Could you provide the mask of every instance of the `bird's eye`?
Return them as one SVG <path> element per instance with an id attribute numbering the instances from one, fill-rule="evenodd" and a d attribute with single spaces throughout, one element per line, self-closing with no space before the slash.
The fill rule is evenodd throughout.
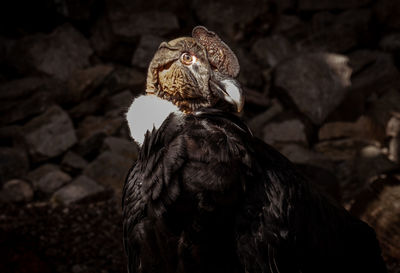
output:
<path id="1" fill-rule="evenodd" d="M 195 58 L 194 57 L 194 56 L 186 52 L 182 54 L 180 58 L 181 62 L 186 65 L 189 65 L 193 63 Z"/>

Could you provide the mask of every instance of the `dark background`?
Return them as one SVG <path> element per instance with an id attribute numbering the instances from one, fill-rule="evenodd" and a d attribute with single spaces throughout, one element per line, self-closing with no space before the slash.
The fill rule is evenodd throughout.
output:
<path id="1" fill-rule="evenodd" d="M 351 212 L 375 228 L 390 272 L 400 272 L 400 76 L 400 1 L 384 0 L 330 0 L 182 1 L 148 0 L 144 1 L 112 0 L 15 0 L 0 3 L 0 272 L 125 272 L 125 262 L 122 243 L 120 198 L 124 177 L 137 155 L 137 147 L 130 138 L 123 116 L 133 97 L 144 92 L 146 69 L 160 42 L 181 36 L 190 36 L 193 26 L 203 25 L 217 33 L 237 54 L 241 67 L 239 78 L 245 90 L 246 102 L 243 118 L 255 134 L 285 154 L 320 188 Z"/>

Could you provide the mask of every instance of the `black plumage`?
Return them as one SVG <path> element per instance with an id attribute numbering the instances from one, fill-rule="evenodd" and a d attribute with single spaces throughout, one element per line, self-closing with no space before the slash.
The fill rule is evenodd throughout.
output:
<path id="1" fill-rule="evenodd" d="M 124 224 L 124 242 L 127 255 L 129 272 L 145 273 L 156 272 L 196 273 L 229 272 L 235 273 L 334 272 L 386 272 L 374 231 L 365 223 L 349 215 L 347 211 L 331 202 L 321 194 L 314 190 L 290 162 L 278 152 L 252 135 L 246 125 L 236 116 L 226 111 L 216 109 L 217 105 L 203 106 L 192 112 L 172 113 L 167 117 L 160 127 L 146 133 L 137 161 L 130 171 L 125 184 L 123 200 Z"/>

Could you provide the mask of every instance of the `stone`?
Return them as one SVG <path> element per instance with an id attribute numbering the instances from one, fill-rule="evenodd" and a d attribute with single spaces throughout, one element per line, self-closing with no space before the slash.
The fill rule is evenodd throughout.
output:
<path id="1" fill-rule="evenodd" d="M 62 204 L 67 206 L 71 204 L 78 203 L 82 202 L 90 198 L 93 198 L 104 192 L 104 187 L 98 184 L 87 176 L 81 175 L 68 184 L 64 186 L 55 192 L 51 197 L 51 201 L 58 204 Z"/>
<path id="2" fill-rule="evenodd" d="M 384 36 L 379 43 L 380 48 L 387 52 L 400 53 L 400 32 L 395 32 L 397 33 L 392 33 Z"/>
<path id="3" fill-rule="evenodd" d="M 399 113 L 395 113 L 391 114 L 393 115 L 389 120 L 386 127 L 386 135 L 388 136 L 395 137 L 400 136 L 400 112 Z"/>
<path id="4" fill-rule="evenodd" d="M 68 151 L 64 156 L 61 162 L 61 168 L 66 171 L 72 173 L 76 173 L 84 169 L 88 164 L 88 163 L 84 158 L 77 154 L 71 151 Z"/>
<path id="5" fill-rule="evenodd" d="M 44 194 L 50 194 L 54 192 L 71 180 L 71 177 L 67 174 L 59 170 L 57 166 L 49 164 L 46 164 L 39 167 L 28 174 L 27 178 L 32 182 L 34 189 Z"/>
<path id="6" fill-rule="evenodd" d="M 282 154 L 286 156 L 290 161 L 296 164 L 300 164 L 305 165 L 312 166 L 324 169 L 331 171 L 335 171 L 335 167 L 333 163 L 330 158 L 325 155 L 306 148 L 303 146 L 296 144 L 287 144 L 282 146 L 279 150 Z"/>
<path id="7" fill-rule="evenodd" d="M 126 140 L 126 139 L 114 137 L 107 137 L 106 139 L 105 137 L 103 144 L 106 150 L 108 150 L 115 154 L 125 157 L 131 161 L 132 162 L 136 161 L 139 152 L 139 148 L 135 142 Z"/>
<path id="8" fill-rule="evenodd" d="M 350 54 L 350 63 L 358 62 L 359 71 L 351 77 L 352 85 L 349 89 L 345 98 L 339 106 L 329 117 L 330 120 L 354 120 L 366 112 L 367 103 L 370 104 L 367 99 L 374 95 L 379 96 L 396 87 L 400 86 L 399 73 L 393 62 L 393 58 L 388 54 L 375 51 L 366 51 L 358 53 L 357 56 Z M 360 59 L 364 59 L 360 63 Z"/>
<path id="9" fill-rule="evenodd" d="M 28 202 L 32 200 L 34 194 L 32 189 L 30 185 L 26 182 L 22 180 L 17 179 L 13 179 L 5 183 L 0 191 L 0 203 L 11 202 Z"/>
<path id="10" fill-rule="evenodd" d="M 69 79 L 67 83 L 68 87 L 68 97 L 71 102 L 79 102 L 90 97 L 97 88 L 105 81 L 106 77 L 110 75 L 114 68 L 108 65 L 98 65 L 92 67 L 74 72 Z"/>
<path id="11" fill-rule="evenodd" d="M 98 152 L 102 145 L 103 141 L 106 136 L 110 136 L 116 133 L 122 126 L 124 119 L 121 117 L 112 118 L 96 116 L 87 116 L 79 125 L 77 131 L 79 142 L 75 150 L 79 154 L 83 156 L 89 156 L 93 154 Z"/>
<path id="12" fill-rule="evenodd" d="M 392 112 L 400 112 L 400 91 L 393 89 L 384 94 L 380 98 L 373 102 L 368 110 L 369 115 L 380 124 L 382 128 L 386 128 L 388 122 L 392 116 Z"/>
<path id="13" fill-rule="evenodd" d="M 72 73 L 89 65 L 89 57 L 93 54 L 88 42 L 82 34 L 76 30 L 69 24 L 65 24 L 55 29 L 51 34 L 35 34 L 30 36 L 26 36 L 17 42 L 11 53 L 12 63 L 15 67 L 23 73 L 33 71 L 42 74 L 49 75 L 61 80 L 66 80 Z"/>
<path id="14" fill-rule="evenodd" d="M 242 86 L 260 88 L 263 84 L 263 79 L 261 73 L 262 69 L 258 64 L 256 58 L 248 51 L 242 48 L 236 48 L 238 49 L 233 49 L 240 63 L 240 71 L 238 79 Z"/>
<path id="15" fill-rule="evenodd" d="M 388 150 L 389 153 L 388 157 L 389 159 L 395 162 L 400 163 L 400 136 L 396 136 L 398 137 L 394 137 L 389 141 Z"/>
<path id="16" fill-rule="evenodd" d="M 86 167 L 83 173 L 89 177 L 95 180 L 104 186 L 111 187 L 117 195 L 117 196 L 121 196 L 122 190 L 124 183 L 126 177 L 130 168 L 133 164 L 134 160 L 127 159 L 127 158 L 109 151 L 106 151 L 102 153 L 93 161 Z"/>
<path id="17" fill-rule="evenodd" d="M 59 95 L 62 88 L 57 88 L 56 86 L 58 82 L 48 78 L 29 77 L 10 81 L 0 85 L 0 124 L 9 124 L 25 120 L 33 116 L 41 113 L 48 109 L 57 99 L 55 98 Z"/>
<path id="18" fill-rule="evenodd" d="M 325 140 L 345 138 L 365 139 L 372 140 L 383 141 L 385 135 L 383 130 L 370 118 L 366 116 L 362 116 L 355 122 L 332 122 L 326 123 L 320 128 L 318 136 L 321 141 Z"/>
<path id="19" fill-rule="evenodd" d="M 147 69 L 152 59 L 160 44 L 165 40 L 161 37 L 153 35 L 143 35 L 140 39 L 139 43 L 133 55 L 131 63 L 132 65 L 143 69 Z"/>
<path id="20" fill-rule="evenodd" d="M 277 99 L 275 99 L 271 101 L 271 106 L 265 111 L 259 114 L 248 121 L 247 124 L 252 131 L 252 132 L 255 136 L 262 137 L 262 130 L 267 122 L 271 120 L 276 116 L 281 113 L 282 113 L 283 109 L 282 105 L 280 103 Z"/>
<path id="21" fill-rule="evenodd" d="M 398 1 L 386 0 L 379 0 L 381 1 L 377 1 L 376 5 L 374 6 L 374 10 L 379 23 L 385 27 L 391 29 L 400 29 L 400 17 L 398 16 L 400 13 L 400 2 Z"/>
<path id="22" fill-rule="evenodd" d="M 308 35 L 305 39 L 301 39 L 296 44 L 297 47 L 307 51 L 322 51 L 339 53 L 343 53 L 355 48 L 359 45 L 365 44 L 374 38 L 371 33 L 369 26 L 372 19 L 372 14 L 370 9 L 358 9 L 356 10 L 350 10 L 337 14 L 326 12 L 321 12 L 314 15 L 312 19 L 312 24 L 308 31 Z"/>
<path id="23" fill-rule="evenodd" d="M 334 1 L 328 0 L 299 0 L 298 2 L 298 6 L 299 10 L 304 11 L 330 10 L 347 9 L 358 8 L 364 6 L 365 6 L 371 2 L 371 0 L 338 0 Z"/>
<path id="24" fill-rule="evenodd" d="M 33 119 L 24 126 L 24 140 L 34 161 L 40 161 L 60 155 L 75 144 L 77 140 L 72 122 L 67 113 L 57 106 L 53 106 L 41 115 Z"/>
<path id="25" fill-rule="evenodd" d="M 75 119 L 79 119 L 79 120 L 85 117 L 86 116 L 90 116 L 98 114 L 102 114 L 104 109 L 104 105 L 106 105 L 106 97 L 101 95 L 99 95 L 90 98 L 81 102 L 77 105 L 68 110 L 68 112 L 71 118 L 75 120 Z"/>
<path id="26" fill-rule="evenodd" d="M 351 160 L 357 155 L 358 151 L 364 147 L 374 143 L 370 141 L 359 139 L 346 138 L 344 139 L 324 141 L 318 143 L 314 146 L 314 150 L 318 152 L 323 154 L 329 158 L 334 161 L 340 161 Z"/>
<path id="27" fill-rule="evenodd" d="M 307 116 L 314 124 L 320 125 L 327 117 L 342 101 L 346 95 L 350 82 L 351 70 L 347 64 L 348 59 L 342 55 L 327 53 L 308 53 L 296 57 L 278 65 L 275 72 L 275 78 L 274 80 L 276 87 L 283 89 L 301 112 Z"/>
<path id="28" fill-rule="evenodd" d="M 29 169 L 29 160 L 27 155 L 25 151 L 21 149 L 17 148 L 4 147 L 0 147 L 0 186 L 4 182 L 11 179 L 23 176 Z"/>
<path id="29" fill-rule="evenodd" d="M 361 50 L 356 50 L 348 54 L 349 60 L 349 65 L 352 69 L 353 73 L 353 75 L 356 74 L 361 71 L 365 68 L 374 63 L 377 59 L 377 57 L 376 52 L 370 50 L 364 49 L 359 49 Z"/>
<path id="30" fill-rule="evenodd" d="M 275 35 L 268 37 L 259 39 L 254 43 L 252 47 L 252 51 L 255 55 L 257 57 L 257 61 L 265 67 L 274 67 L 283 61 L 289 58 L 295 54 L 295 50 L 286 38 L 280 35 Z"/>
<path id="31" fill-rule="evenodd" d="M 400 216 L 399 212 L 400 202 L 400 177 L 396 176 L 386 176 L 376 180 L 371 184 L 369 188 L 365 190 L 356 197 L 351 208 L 351 212 L 369 224 L 375 231 L 381 247 L 384 256 L 390 259 L 399 260 L 400 258 Z M 395 272 L 398 270 L 394 268 L 391 272 Z"/>
<path id="32" fill-rule="evenodd" d="M 295 143 L 299 143 L 308 146 L 308 139 L 305 124 L 301 120 L 297 119 L 288 119 L 283 121 L 277 122 L 271 122 L 264 126 L 263 131 L 263 140 L 270 145 L 275 146 L 281 143 L 289 143 L 287 142 Z"/>
<path id="33" fill-rule="evenodd" d="M 126 113 L 129 107 L 132 102 L 134 97 L 130 91 L 126 90 L 122 92 L 114 95 L 110 97 L 106 105 L 106 111 L 108 111 L 117 110 L 121 115 L 122 116 Z"/>
<path id="34" fill-rule="evenodd" d="M 307 25 L 298 17 L 294 15 L 292 15 L 280 14 L 279 18 L 276 19 L 278 19 L 274 26 L 273 31 L 273 33 L 280 34 L 292 41 L 300 40 L 304 39 L 307 35 Z"/>
<path id="35" fill-rule="evenodd" d="M 110 76 L 106 84 L 111 91 L 111 93 L 116 93 L 126 89 L 132 90 L 134 94 L 144 93 L 145 87 L 146 75 L 136 69 L 122 66 L 118 66 L 115 70 Z"/>

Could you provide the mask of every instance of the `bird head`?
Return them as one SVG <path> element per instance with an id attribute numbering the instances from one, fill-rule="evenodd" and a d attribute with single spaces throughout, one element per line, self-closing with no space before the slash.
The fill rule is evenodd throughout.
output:
<path id="1" fill-rule="evenodd" d="M 204 27 L 199 26 L 194 28 L 192 34 L 193 37 L 184 37 L 161 43 L 149 66 L 147 78 L 146 90 L 147 94 L 151 94 L 172 102 L 183 112 L 190 113 L 202 108 L 210 107 L 221 108 L 225 110 L 241 111 L 243 107 L 244 101 L 241 88 L 236 78 L 239 72 L 240 67 L 237 58 L 230 48 L 214 33 L 209 31 Z"/>

